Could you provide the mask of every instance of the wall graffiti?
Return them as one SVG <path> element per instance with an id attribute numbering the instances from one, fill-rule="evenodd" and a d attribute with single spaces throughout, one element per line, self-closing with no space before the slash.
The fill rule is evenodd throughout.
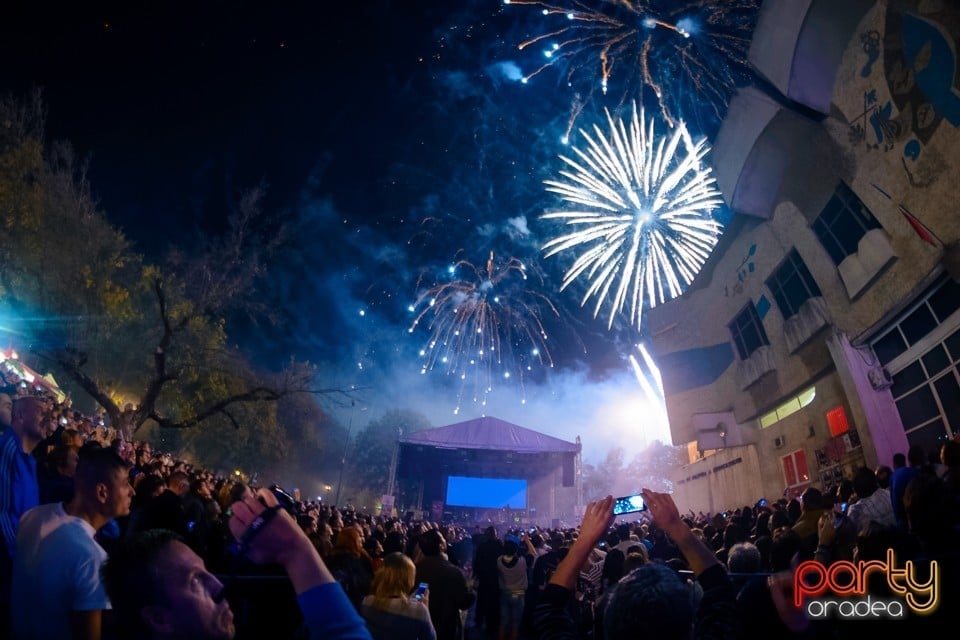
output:
<path id="1" fill-rule="evenodd" d="M 943 171 L 943 163 L 926 149 L 934 133 L 944 121 L 954 126 L 960 126 L 960 67 L 957 53 L 960 49 L 960 10 L 951 3 L 937 3 L 900 2 L 890 4 L 886 10 L 884 35 L 874 28 L 860 33 L 860 42 L 865 59 L 859 73 L 864 79 L 880 75 L 878 62 L 882 61 L 882 78 L 877 77 L 875 82 L 885 84 L 890 99 L 878 98 L 879 90 L 873 89 L 864 92 L 862 112 L 849 125 L 849 139 L 854 144 L 864 144 L 868 149 L 887 152 L 897 149 L 901 151 L 901 163 L 912 186 L 922 188 L 931 185 Z"/>

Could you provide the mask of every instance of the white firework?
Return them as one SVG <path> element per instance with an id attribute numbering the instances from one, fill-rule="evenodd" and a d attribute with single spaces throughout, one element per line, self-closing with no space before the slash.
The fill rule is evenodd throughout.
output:
<path id="1" fill-rule="evenodd" d="M 568 168 L 559 172 L 565 180 L 546 180 L 547 189 L 575 207 L 542 215 L 543 219 L 560 220 L 573 231 L 549 241 L 542 247 L 547 257 L 572 249 L 580 252 L 564 276 L 561 291 L 582 276 L 589 281 L 580 306 L 595 298 L 594 318 L 607 303 L 610 329 L 617 314 L 629 311 L 629 321 L 639 328 L 644 304 L 651 307 L 679 295 L 696 275 L 716 244 L 722 227 L 710 214 L 722 201 L 709 167 L 702 161 L 709 151 L 705 138 L 694 143 L 683 122 L 679 122 L 668 136 L 655 137 L 653 119 L 646 125 L 643 112 L 634 105 L 630 122 L 615 119 L 606 111 L 609 133 L 605 134 L 598 125 L 593 125 L 593 134 L 580 130 L 586 149 L 572 148 L 577 159 L 559 156 Z"/>

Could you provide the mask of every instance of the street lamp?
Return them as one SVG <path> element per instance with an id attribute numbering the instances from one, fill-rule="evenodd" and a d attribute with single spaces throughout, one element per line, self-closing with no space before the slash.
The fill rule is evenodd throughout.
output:
<path id="1" fill-rule="evenodd" d="M 354 415 L 355 401 L 351 401 L 351 407 L 350 418 L 348 424 L 347 436 L 341 460 L 336 495 L 334 505 L 338 507 L 343 483 L 343 475 L 352 432 L 352 426 Z"/>

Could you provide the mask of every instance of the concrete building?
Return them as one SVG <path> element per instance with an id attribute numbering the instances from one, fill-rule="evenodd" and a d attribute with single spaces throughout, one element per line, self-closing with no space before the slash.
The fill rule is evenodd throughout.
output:
<path id="1" fill-rule="evenodd" d="M 714 144 L 713 161 L 720 190 L 734 214 L 716 250 L 683 296 L 649 311 L 647 318 L 663 379 L 672 441 L 691 445 L 691 461 L 674 479 L 678 501 L 684 508 L 718 510 L 798 494 L 809 485 L 830 489 L 860 466 L 890 465 L 893 455 L 916 443 L 936 452 L 944 439 L 960 435 L 960 206 L 957 199 L 960 182 L 960 5 L 947 1 L 766 0 L 751 44 L 750 63 L 771 88 L 739 90 Z"/>

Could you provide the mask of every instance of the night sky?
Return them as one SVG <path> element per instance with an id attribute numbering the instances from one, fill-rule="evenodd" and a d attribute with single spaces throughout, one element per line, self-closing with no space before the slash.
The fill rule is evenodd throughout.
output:
<path id="1" fill-rule="evenodd" d="M 48 109 L 47 139 L 66 139 L 89 164 L 88 178 L 104 212 L 150 257 L 202 234 L 217 232 L 243 189 L 266 185 L 265 211 L 293 228 L 294 243 L 276 260 L 265 295 L 283 319 L 277 327 L 237 324 L 230 335 L 266 367 L 277 367 L 292 356 L 319 364 L 324 386 L 363 386 L 356 409 L 339 411 L 341 419 L 368 420 L 395 406 L 423 411 L 437 426 L 490 414 L 567 440 L 581 434 L 588 461 L 618 443 L 631 454 L 654 438 L 665 439 L 665 426 L 640 424 L 650 414 L 628 360 L 641 336 L 624 320 L 608 331 L 606 321 L 579 307 L 578 289 L 559 291 L 565 262 L 544 259 L 540 248 L 551 230 L 538 216 L 558 204 L 542 183 L 555 175 L 572 107 L 583 105 L 578 127 L 624 104 L 624 90 L 604 97 L 592 88 L 573 87 L 562 69 L 548 69 L 524 84 L 518 78 L 542 63 L 516 45 L 543 30 L 535 7 L 504 6 L 500 0 L 363 1 L 346 3 L 314 2 L 265 3 L 171 2 L 75 3 L 68 10 L 39 2 L 6 16 L 0 25 L 0 89 L 21 94 L 40 87 Z M 439 368 L 422 374 L 419 354 L 430 334 L 423 326 L 409 333 L 417 291 L 448 278 L 448 266 L 461 259 L 481 266 L 491 251 L 523 261 L 531 288 L 554 303 L 560 316 L 545 318 L 553 367 L 532 367 L 523 378 L 498 379 L 485 405 Z M 683 116 L 711 136 L 719 119 L 703 113 Z"/>

